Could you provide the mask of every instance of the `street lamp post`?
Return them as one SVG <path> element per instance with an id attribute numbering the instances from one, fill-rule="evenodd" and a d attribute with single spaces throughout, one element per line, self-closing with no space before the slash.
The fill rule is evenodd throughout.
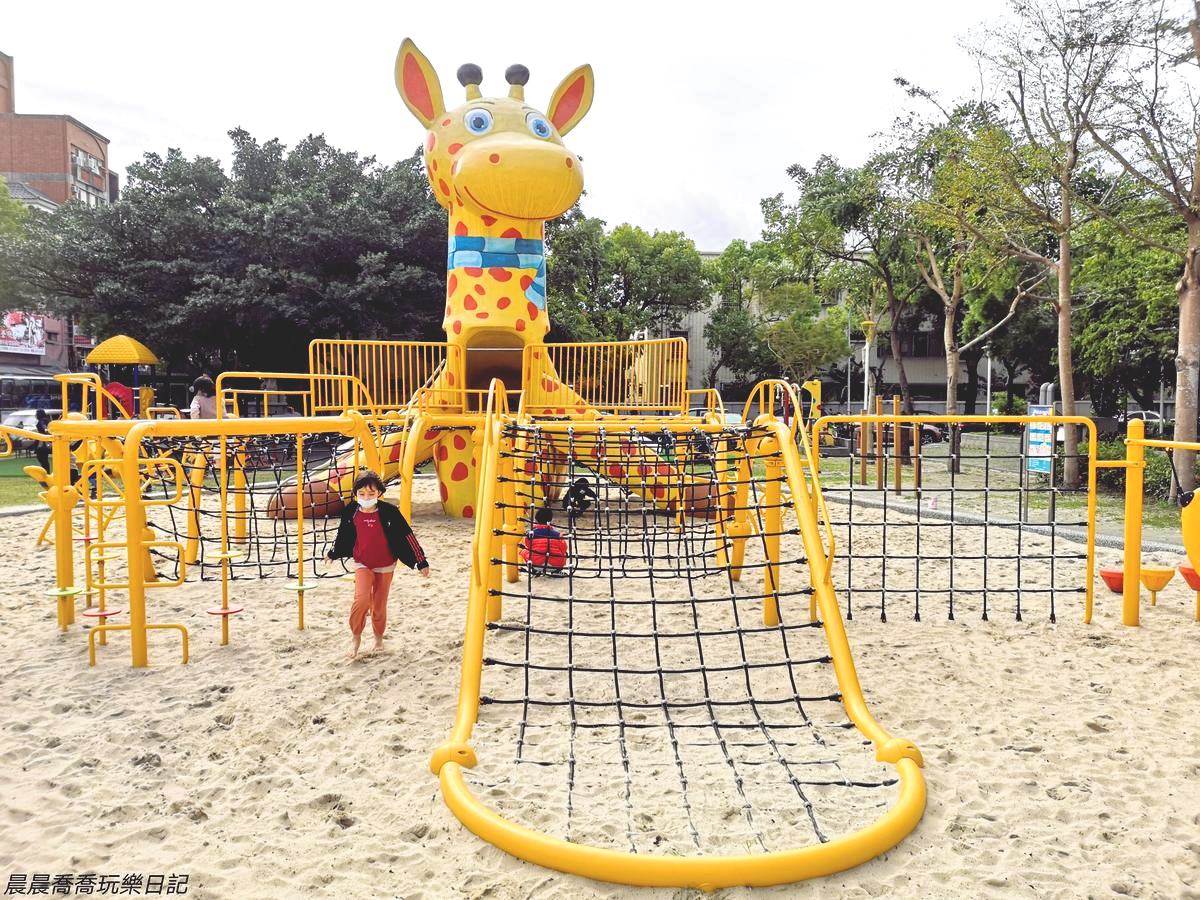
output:
<path id="1" fill-rule="evenodd" d="M 990 341 L 986 341 L 984 347 L 986 362 L 986 401 L 985 414 L 990 415 L 992 411 L 992 346 Z"/>

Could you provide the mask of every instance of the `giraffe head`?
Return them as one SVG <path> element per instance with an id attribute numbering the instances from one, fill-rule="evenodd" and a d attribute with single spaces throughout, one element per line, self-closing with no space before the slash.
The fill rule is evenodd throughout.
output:
<path id="1" fill-rule="evenodd" d="M 466 102 L 447 111 L 438 77 L 430 63 L 410 39 L 405 39 L 396 58 L 395 81 L 406 106 L 428 131 L 423 149 L 428 177 L 438 203 L 453 212 L 456 205 L 484 219 L 550 220 L 564 213 L 578 200 L 584 184 L 580 159 L 564 146 L 562 137 L 581 120 L 591 107 L 594 85 L 592 69 L 587 64 L 572 71 L 556 88 L 545 114 L 524 103 L 524 86 L 530 74 L 524 66 L 510 66 L 505 75 L 510 87 L 507 97 L 483 98 L 479 86 L 483 76 L 477 65 L 461 65 L 457 75 L 466 92 Z"/>

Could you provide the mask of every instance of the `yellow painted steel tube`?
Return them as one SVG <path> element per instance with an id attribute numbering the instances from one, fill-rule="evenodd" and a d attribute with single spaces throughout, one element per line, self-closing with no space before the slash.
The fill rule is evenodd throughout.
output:
<path id="1" fill-rule="evenodd" d="M 1126 472 L 1125 485 L 1123 585 L 1122 621 L 1125 626 L 1139 626 L 1140 621 L 1141 550 L 1142 534 L 1145 454 L 1144 421 L 1140 419 L 1131 419 L 1127 426 Z"/>
<path id="2" fill-rule="evenodd" d="M 891 737 L 870 714 L 863 699 L 836 600 L 829 582 L 829 569 L 812 498 L 804 484 L 798 452 L 788 430 L 778 422 L 772 429 L 780 446 L 811 568 L 812 583 L 825 619 L 825 629 L 847 713 L 858 728 L 875 744 L 877 758 L 895 765 L 900 782 L 898 802 L 872 825 L 831 841 L 794 850 L 752 855 L 688 857 L 637 855 L 564 841 L 512 823 L 487 808 L 468 788 L 462 770 L 475 764 L 475 754 L 468 744 L 478 713 L 486 619 L 489 554 L 478 551 L 490 546 L 482 516 L 476 522 L 477 545 L 470 585 L 457 716 L 449 741 L 436 750 L 430 768 L 438 775 L 445 803 L 468 829 L 501 849 L 544 867 L 605 881 L 642 886 L 685 886 L 708 891 L 736 885 L 764 886 L 787 883 L 846 870 L 892 848 L 914 828 L 924 812 L 926 795 L 919 751 L 909 742 Z M 480 462 L 479 509 L 488 509 L 495 500 L 499 475 L 498 416 L 489 415 Z"/>

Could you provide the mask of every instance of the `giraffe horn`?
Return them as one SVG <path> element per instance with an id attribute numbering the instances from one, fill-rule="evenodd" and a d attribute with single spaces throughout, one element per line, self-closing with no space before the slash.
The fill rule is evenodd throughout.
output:
<path id="1" fill-rule="evenodd" d="M 528 68 L 520 64 L 515 64 L 508 67 L 505 72 L 506 82 L 510 85 L 509 98 L 524 101 L 524 87 L 529 78 L 529 72 Z"/>
<path id="2" fill-rule="evenodd" d="M 471 63 L 467 63 L 460 66 L 457 72 L 457 77 L 461 85 L 466 88 L 466 95 L 468 100 L 475 100 L 481 97 L 480 85 L 482 81 L 482 71 L 479 65 Z"/>

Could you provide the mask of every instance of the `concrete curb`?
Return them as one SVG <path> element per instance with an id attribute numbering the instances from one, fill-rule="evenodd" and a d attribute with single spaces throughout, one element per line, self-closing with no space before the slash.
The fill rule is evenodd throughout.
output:
<path id="1" fill-rule="evenodd" d="M 30 514 L 41 511 L 48 512 L 49 508 L 43 504 L 41 505 L 35 505 L 6 507 L 0 508 L 0 518 L 14 516 Z"/>

